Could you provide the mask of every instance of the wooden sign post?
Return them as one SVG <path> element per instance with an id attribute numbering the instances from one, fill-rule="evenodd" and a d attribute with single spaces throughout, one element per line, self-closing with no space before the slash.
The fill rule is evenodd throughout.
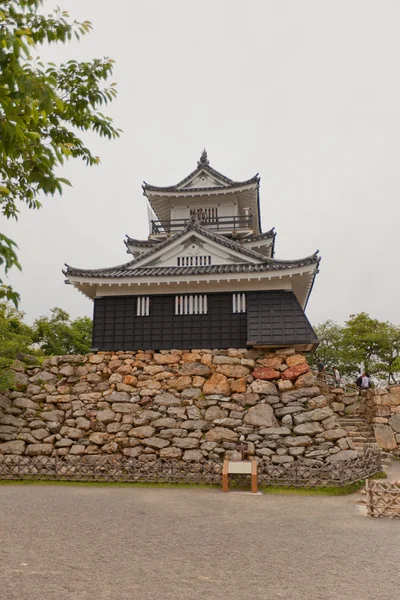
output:
<path id="1" fill-rule="evenodd" d="M 257 483 L 257 460 L 253 459 L 250 461 L 231 461 L 227 458 L 223 462 L 222 481 L 222 492 L 229 492 L 229 485 L 228 478 L 229 474 L 251 474 L 251 492 L 256 494 L 258 490 Z"/>

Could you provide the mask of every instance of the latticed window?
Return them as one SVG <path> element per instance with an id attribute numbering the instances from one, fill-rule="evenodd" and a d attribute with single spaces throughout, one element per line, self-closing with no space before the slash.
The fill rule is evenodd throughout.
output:
<path id="1" fill-rule="evenodd" d="M 208 308 L 207 295 L 180 295 L 175 297 L 175 315 L 181 315 L 207 314 Z"/>
<path id="2" fill-rule="evenodd" d="M 236 293 L 232 294 L 232 312 L 235 313 L 245 313 L 246 311 L 246 294 L 244 293 Z"/>
<path id="3" fill-rule="evenodd" d="M 136 312 L 137 316 L 149 316 L 150 314 L 150 298 L 149 296 L 143 297 L 143 296 L 137 298 L 137 310 Z"/>
<path id="4" fill-rule="evenodd" d="M 206 223 L 216 222 L 218 218 L 218 211 L 217 207 L 208 207 L 206 208 L 190 209 L 190 216 L 195 216 L 199 219 Z"/>
<path id="5" fill-rule="evenodd" d="M 204 266 L 211 265 L 211 255 L 205 255 L 203 256 L 187 256 L 177 257 L 177 266 L 180 267 Z"/>

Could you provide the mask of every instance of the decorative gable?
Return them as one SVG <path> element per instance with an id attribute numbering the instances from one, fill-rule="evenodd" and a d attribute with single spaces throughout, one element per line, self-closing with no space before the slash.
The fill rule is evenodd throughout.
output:
<path id="1" fill-rule="evenodd" d="M 223 180 L 212 174 L 208 172 L 204 169 L 198 169 L 189 180 L 182 185 L 177 185 L 178 189 L 208 188 L 223 187 L 228 187 L 228 184 Z"/>
<path id="2" fill-rule="evenodd" d="M 213 235 L 202 233 L 201 226 L 191 226 L 183 235 L 175 236 L 160 245 L 161 247 L 145 254 L 136 261 L 136 267 L 191 267 L 217 265 L 238 264 L 248 263 L 253 264 L 260 264 L 266 259 L 253 251 L 244 250 L 239 244 Z"/>

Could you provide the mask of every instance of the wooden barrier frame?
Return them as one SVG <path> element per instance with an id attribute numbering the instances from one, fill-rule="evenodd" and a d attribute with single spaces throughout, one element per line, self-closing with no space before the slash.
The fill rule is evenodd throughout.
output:
<path id="1" fill-rule="evenodd" d="M 250 461 L 231 461 L 227 458 L 223 462 L 222 479 L 222 492 L 229 492 L 229 485 L 228 478 L 229 474 L 251 474 L 251 492 L 256 494 L 258 490 L 257 479 L 257 460 L 253 459 Z"/>

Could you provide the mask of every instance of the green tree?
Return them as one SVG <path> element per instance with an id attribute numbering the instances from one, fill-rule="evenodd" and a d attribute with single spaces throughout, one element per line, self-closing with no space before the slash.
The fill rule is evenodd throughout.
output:
<path id="1" fill-rule="evenodd" d="M 72 320 L 69 314 L 62 309 L 58 307 L 51 309 L 51 317 L 41 317 L 35 320 L 33 327 L 33 339 L 45 355 L 83 354 L 89 352 L 91 346 L 92 326 L 92 320 L 88 317 L 82 317 Z"/>
<path id="2" fill-rule="evenodd" d="M 0 359 L 14 360 L 19 353 L 28 353 L 32 351 L 33 337 L 32 328 L 23 322 L 24 314 L 16 309 L 8 303 L 2 302 L 0 305 Z"/>
<path id="3" fill-rule="evenodd" d="M 78 136 L 78 132 L 93 131 L 103 137 L 114 138 L 120 134 L 112 125 L 112 119 L 101 113 L 101 107 L 114 99 L 116 91 L 114 82 L 106 88 L 104 83 L 112 73 L 113 61 L 107 58 L 81 62 L 72 60 L 58 66 L 53 63 L 44 64 L 31 56 L 41 44 L 65 43 L 73 38 L 78 39 L 90 31 L 91 25 L 89 21 L 81 22 L 71 20 L 67 12 L 58 9 L 49 15 L 40 14 L 42 0 L 7 0 L 0 3 L 0 209 L 5 218 L 17 218 L 20 202 L 26 203 L 29 208 L 37 209 L 41 207 L 40 196 L 61 193 L 64 185 L 71 185 L 66 179 L 58 176 L 58 168 L 70 157 L 83 159 L 88 166 L 98 164 L 99 160 Z M 0 234 L 0 266 L 6 273 L 13 266 L 20 268 L 17 257 L 15 242 Z M 0 298 L 7 298 L 17 304 L 19 296 L 5 281 L 0 272 Z"/>
<path id="4" fill-rule="evenodd" d="M 8 388 L 12 386 L 12 378 L 8 368 L 17 357 L 21 354 L 32 353 L 33 346 L 33 333 L 31 328 L 23 322 L 24 315 L 8 303 L 2 302 L 0 304 L 0 391 Z"/>
<path id="5" fill-rule="evenodd" d="M 332 372 L 334 367 L 337 367 L 342 374 L 344 372 L 343 355 L 343 346 L 342 342 L 343 332 L 343 327 L 331 320 L 328 320 L 315 327 L 315 330 L 320 343 L 317 349 L 313 355 L 313 360 L 315 367 L 319 361 L 323 363 L 327 371 Z"/>
<path id="6" fill-rule="evenodd" d="M 380 379 L 388 382 L 395 381 L 400 372 L 400 327 L 390 323 L 371 318 L 367 313 L 363 312 L 358 314 L 350 316 L 343 326 L 331 321 L 326 321 L 316 327 L 316 333 L 321 342 L 313 357 L 315 363 L 320 360 L 325 364 L 327 371 L 332 371 L 333 366 L 337 366 L 340 372 L 350 378 L 355 378 L 359 371 L 360 364 L 363 364 L 365 369 Z"/>

